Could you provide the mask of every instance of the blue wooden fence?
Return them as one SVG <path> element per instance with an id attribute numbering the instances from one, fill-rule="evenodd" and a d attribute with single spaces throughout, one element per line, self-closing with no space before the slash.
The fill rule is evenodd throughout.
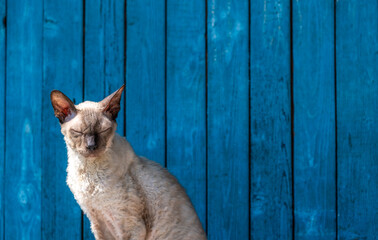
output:
<path id="1" fill-rule="evenodd" d="M 127 137 L 137 152 L 166 166 L 186 188 L 210 239 L 377 239 L 378 232 L 378 0 L 260 0 L 82 0 L 0 0 L 0 147 L 0 239 L 92 239 L 88 221 L 82 214 L 65 182 L 66 153 L 58 122 L 53 115 L 49 94 L 52 89 L 62 90 L 77 103 L 86 100 L 99 100 L 126 82 L 126 91 L 118 121 L 118 132 Z"/>

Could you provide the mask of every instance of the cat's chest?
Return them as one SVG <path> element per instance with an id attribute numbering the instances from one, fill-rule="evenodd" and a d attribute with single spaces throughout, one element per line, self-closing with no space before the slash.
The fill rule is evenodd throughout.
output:
<path id="1" fill-rule="evenodd" d="M 68 173 L 67 178 L 67 182 L 78 203 L 84 208 L 102 208 L 113 205 L 113 203 L 125 198 L 127 187 L 125 183 L 125 179 L 121 178 L 114 172 L 115 170 L 106 166 L 86 165 L 88 166 L 69 166 L 67 170 Z"/>

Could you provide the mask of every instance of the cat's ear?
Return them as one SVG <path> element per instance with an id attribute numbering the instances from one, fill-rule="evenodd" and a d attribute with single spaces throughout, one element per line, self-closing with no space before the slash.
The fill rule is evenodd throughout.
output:
<path id="1" fill-rule="evenodd" d="M 122 95 L 125 85 L 124 85 L 116 91 L 110 95 L 108 96 L 99 103 L 104 106 L 103 113 L 107 115 L 112 119 L 115 120 L 117 117 L 118 113 L 120 110 L 120 103 Z"/>
<path id="2" fill-rule="evenodd" d="M 70 120 L 75 116 L 76 116 L 77 111 L 73 102 L 66 96 L 61 92 L 57 90 L 53 90 L 50 95 L 51 99 L 51 102 L 54 109 L 55 116 L 58 118 L 60 123 L 62 124 Z"/>

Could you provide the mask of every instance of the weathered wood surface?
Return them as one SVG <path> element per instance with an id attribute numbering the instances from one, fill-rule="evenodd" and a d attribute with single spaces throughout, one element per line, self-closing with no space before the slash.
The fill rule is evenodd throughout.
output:
<path id="1" fill-rule="evenodd" d="M 248 63 L 249 59 L 248 50 L 249 37 L 248 1 L 215 0 L 208 2 L 208 19 L 207 23 L 208 35 L 208 87 L 207 91 L 208 117 L 208 140 L 207 144 L 208 150 L 208 175 L 207 184 L 208 190 L 207 213 L 208 223 L 208 235 L 210 239 L 248 239 L 249 233 L 249 140 L 248 130 L 249 126 L 249 80 Z"/>
<path id="2" fill-rule="evenodd" d="M 198 0 L 187 0 L 183 1 L 169 0 L 167 4 L 167 78 L 166 86 L 167 88 L 167 107 L 167 167 L 177 178 L 187 191 L 204 227 L 206 222 L 206 171 L 206 78 L 205 33 L 206 29 L 205 14 L 205 2 Z"/>
<path id="3" fill-rule="evenodd" d="M 165 0 L 159 0 L 151 1 L 145 0 L 127 1 L 126 15 L 127 17 L 127 37 L 126 44 L 127 48 L 126 57 L 126 136 L 137 153 L 157 162 L 164 166 L 166 158 L 165 149 L 166 147 L 165 110 Z"/>
<path id="4" fill-rule="evenodd" d="M 334 43 L 334 5 L 333 1 L 319 0 L 311 1 L 294 1 L 293 6 L 293 54 L 294 64 L 293 75 L 294 121 L 294 202 L 295 224 L 294 228 L 295 238 L 306 239 L 334 239 L 336 235 L 336 185 L 335 181 L 336 149 L 335 126 Z"/>
<path id="5" fill-rule="evenodd" d="M 4 190 L 4 177 L 5 155 L 5 117 L 6 111 L 5 104 L 6 94 L 5 96 L 6 80 L 6 70 L 5 72 L 6 64 L 6 4 L 6 0 L 0 0 L 0 20 L 3 20 L 0 24 L 0 180 L 0 223 L 4 223 L 4 195 L 5 197 Z M 4 235 L 4 224 L 0 224 L 0 240 Z"/>
<path id="6" fill-rule="evenodd" d="M 7 111 L 5 122 L 6 139 L 4 189 L 5 210 L 3 223 L 5 230 L 3 235 L 4 239 L 41 239 L 41 217 L 42 213 L 41 198 L 41 132 L 42 129 L 41 116 L 42 96 L 41 92 L 42 86 L 42 32 L 43 6 L 41 0 L 32 1 L 18 0 L 7 1 L 7 11 L 6 88 L 5 98 Z"/>
<path id="7" fill-rule="evenodd" d="M 378 127 L 378 4 L 376 0 L 364 1 L 336 1 L 336 29 L 337 95 L 337 136 L 338 149 L 337 153 L 338 159 L 338 227 L 339 239 L 377 239 L 378 233 Z"/>
<path id="8" fill-rule="evenodd" d="M 277 1 L 268 2 L 264 1 L 251 1 L 250 49 L 251 53 L 250 63 L 251 67 L 251 105 L 250 109 L 251 147 L 251 239 L 291 239 L 293 223 L 292 214 L 292 183 L 291 160 L 291 131 L 290 52 L 290 1 Z"/>
<path id="9" fill-rule="evenodd" d="M 82 214 L 66 184 L 66 151 L 58 122 L 54 117 L 49 94 L 52 89 L 60 89 L 77 103 L 86 100 L 98 101 L 126 83 L 126 89 L 118 122 L 118 133 L 127 136 L 137 153 L 165 165 L 178 178 L 189 194 L 210 239 L 373 239 L 378 235 L 376 223 L 377 216 L 378 152 L 378 86 L 377 82 L 378 20 L 378 1 L 359 1 L 300 1 L 278 0 L 263 1 L 233 0 L 189 1 L 105 0 L 81 1 L 65 0 L 59 3 L 51 0 L 0 0 L 0 124 L 0 239 L 93 239 L 87 219 Z"/>

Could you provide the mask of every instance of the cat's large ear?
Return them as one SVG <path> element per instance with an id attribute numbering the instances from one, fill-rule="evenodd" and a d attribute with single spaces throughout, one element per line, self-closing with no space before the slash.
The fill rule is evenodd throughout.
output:
<path id="1" fill-rule="evenodd" d="M 57 90 L 53 90 L 50 95 L 51 99 L 52 107 L 53 105 L 55 116 L 60 120 L 58 121 L 62 124 L 70 120 L 76 115 L 77 111 L 73 102 L 66 96 L 61 92 Z"/>
<path id="2" fill-rule="evenodd" d="M 100 102 L 104 107 L 103 112 L 107 115 L 112 119 L 115 120 L 117 117 L 118 113 L 120 110 L 120 103 L 122 95 L 125 85 L 123 85 L 123 86 L 113 93 L 104 99 Z"/>

